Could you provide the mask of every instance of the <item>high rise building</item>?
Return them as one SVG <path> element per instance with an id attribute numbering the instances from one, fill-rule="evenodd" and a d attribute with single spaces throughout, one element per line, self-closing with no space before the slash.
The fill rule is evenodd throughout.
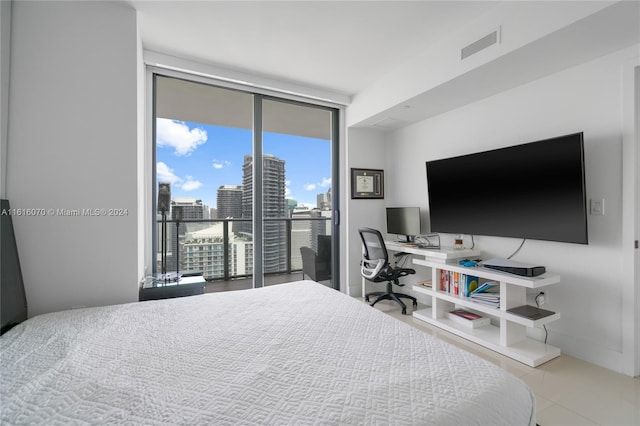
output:
<path id="1" fill-rule="evenodd" d="M 217 195 L 217 218 L 242 218 L 242 207 L 243 187 L 240 185 L 223 185 L 218 188 Z"/>
<path id="2" fill-rule="evenodd" d="M 194 198 L 182 197 L 177 197 L 171 200 L 171 219 L 177 219 L 178 211 L 179 209 L 181 212 L 181 220 L 190 219 L 203 219 L 205 206 L 203 205 L 202 200 L 198 200 Z"/>
<path id="3" fill-rule="evenodd" d="M 331 190 L 330 188 L 327 192 L 327 193 L 322 194 L 317 194 L 317 209 L 322 211 L 331 210 L 332 208 Z"/>
<path id="4" fill-rule="evenodd" d="M 313 210 L 311 210 L 307 207 L 298 207 L 291 211 L 292 224 L 291 227 L 291 270 L 302 269 L 302 261 L 300 249 L 302 247 L 312 247 L 312 221 L 308 220 L 300 220 L 313 217 Z"/>
<path id="5" fill-rule="evenodd" d="M 292 270 L 302 269 L 302 261 L 300 248 L 304 246 L 309 247 L 317 253 L 319 252 L 318 237 L 321 235 L 331 235 L 331 210 L 310 209 L 307 207 L 298 207 L 291 212 L 292 221 L 291 230 L 291 264 Z"/>
<path id="6" fill-rule="evenodd" d="M 176 197 L 171 200 L 171 208 L 170 219 L 181 222 L 170 223 L 167 227 L 167 235 L 168 245 L 172 254 L 167 256 L 167 271 L 176 271 L 184 270 L 184 266 L 178 264 L 177 259 L 183 257 L 180 252 L 180 248 L 184 241 L 184 237 L 188 229 L 185 220 L 201 220 L 205 218 L 204 210 L 206 207 L 201 200 L 187 197 Z M 195 226 L 200 228 L 202 223 Z M 190 230 L 193 230 L 194 226 L 190 226 Z"/>
<path id="7" fill-rule="evenodd" d="M 221 219 L 236 218 L 242 218 L 243 188 L 241 185 L 223 185 L 218 188 L 217 195 L 217 218 Z M 243 229 L 240 222 L 232 222 L 230 229 L 231 232 L 238 232 Z"/>
<path id="8" fill-rule="evenodd" d="M 201 271 L 205 279 L 209 280 L 216 279 L 221 279 L 225 277 L 225 267 L 223 223 L 215 223 L 198 231 L 187 232 L 181 252 L 181 264 L 184 269 Z M 228 246 L 228 273 L 231 278 L 252 275 L 253 243 L 247 239 L 235 237 L 232 233 L 229 237 Z"/>
<path id="9" fill-rule="evenodd" d="M 331 219 L 332 215 L 332 210 L 319 210 L 315 209 L 312 217 L 321 218 L 325 218 L 325 220 L 317 220 L 312 222 L 312 248 L 317 251 L 317 235 L 332 235 L 332 223 Z"/>
<path id="10" fill-rule="evenodd" d="M 263 194 L 263 218 L 286 218 L 285 191 L 285 161 L 272 155 L 266 154 L 263 158 L 263 178 L 262 182 Z M 287 256 L 286 237 L 286 223 L 282 221 L 265 221 L 263 226 L 264 268 L 264 273 L 286 271 Z M 245 155 L 243 167 L 243 199 L 242 214 L 243 218 L 252 218 L 253 208 L 253 155 Z M 243 226 L 243 231 L 251 233 L 248 229 L 251 225 Z"/>

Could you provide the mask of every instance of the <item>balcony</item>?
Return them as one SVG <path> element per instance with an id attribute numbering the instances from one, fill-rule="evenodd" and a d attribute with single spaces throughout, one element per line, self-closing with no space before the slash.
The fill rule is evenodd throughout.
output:
<path id="1" fill-rule="evenodd" d="M 201 271 L 207 283 L 205 291 L 210 292 L 252 288 L 253 258 L 253 239 L 250 219 L 187 219 L 179 221 L 166 219 L 166 271 Z M 331 217 L 306 217 L 302 218 L 265 218 L 263 228 L 265 285 L 269 285 L 295 281 L 302 279 L 302 260 L 299 247 L 308 246 L 317 251 L 317 236 L 329 234 L 331 227 Z M 162 270 L 162 220 L 158 220 L 155 266 L 158 272 Z"/>

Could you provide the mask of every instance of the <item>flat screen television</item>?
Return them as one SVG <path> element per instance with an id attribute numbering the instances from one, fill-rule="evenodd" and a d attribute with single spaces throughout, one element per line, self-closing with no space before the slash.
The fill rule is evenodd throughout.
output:
<path id="1" fill-rule="evenodd" d="M 583 244 L 588 244 L 583 132 L 493 150 L 426 162 L 428 200 L 431 232 L 510 237 Z"/>
<path id="2" fill-rule="evenodd" d="M 405 241 L 410 242 L 414 241 L 416 236 L 420 235 L 421 226 L 420 217 L 420 211 L 419 207 L 388 207 L 386 211 L 387 233 L 396 235 L 404 238 Z"/>

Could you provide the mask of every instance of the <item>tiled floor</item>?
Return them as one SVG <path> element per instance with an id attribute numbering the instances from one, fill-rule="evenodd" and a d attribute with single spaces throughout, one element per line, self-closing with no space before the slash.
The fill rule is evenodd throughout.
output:
<path id="1" fill-rule="evenodd" d="M 537 404 L 537 423 L 541 426 L 574 425 L 622 425 L 626 426 L 640 425 L 640 378 L 633 378 L 602 368 L 567 355 L 563 355 L 536 368 L 532 368 L 413 318 L 410 314 L 410 304 L 408 304 L 408 315 L 402 315 L 398 305 L 392 302 L 382 301 L 374 307 L 415 327 L 456 345 L 502 367 L 520 378 L 532 388 L 536 396 Z"/>

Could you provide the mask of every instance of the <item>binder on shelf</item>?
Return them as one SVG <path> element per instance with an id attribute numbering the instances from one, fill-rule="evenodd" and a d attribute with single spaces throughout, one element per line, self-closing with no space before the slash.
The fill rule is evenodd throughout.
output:
<path id="1" fill-rule="evenodd" d="M 478 283 L 479 281 L 478 277 L 464 274 L 464 279 L 464 288 L 463 286 L 464 291 L 463 293 L 465 297 L 469 297 L 478 287 Z"/>
<path id="2" fill-rule="evenodd" d="M 457 309 L 447 313 L 447 317 L 451 320 L 457 323 L 462 324 L 468 327 L 472 328 L 476 328 L 491 324 L 490 323 L 490 318 L 481 316 L 475 313 L 461 309 Z"/>

